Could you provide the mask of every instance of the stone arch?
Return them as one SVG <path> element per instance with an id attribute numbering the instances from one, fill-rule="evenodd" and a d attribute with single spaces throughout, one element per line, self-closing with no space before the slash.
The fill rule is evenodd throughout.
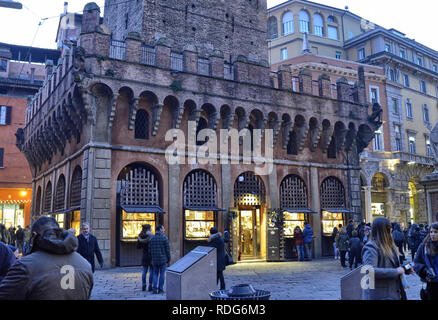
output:
<path id="1" fill-rule="evenodd" d="M 320 190 L 321 204 L 321 209 L 340 208 L 346 208 L 346 202 L 345 189 L 342 182 L 336 177 L 331 176 L 326 178 L 325 178 L 321 184 Z"/>
<path id="2" fill-rule="evenodd" d="M 69 204 L 69 208 L 78 207 L 82 206 L 81 205 L 81 201 L 82 181 L 82 169 L 80 166 L 76 166 L 72 174 L 72 176 L 70 185 Z"/>
<path id="3" fill-rule="evenodd" d="M 209 103 L 206 103 L 201 106 L 201 116 L 204 114 L 206 116 L 208 125 L 207 127 L 210 129 L 214 130 L 218 127 L 217 126 L 219 119 L 219 115 L 217 111 L 215 106 Z"/>
<path id="4" fill-rule="evenodd" d="M 266 193 L 264 183 L 260 176 L 255 175 L 253 172 L 244 172 L 238 176 L 234 184 L 234 206 L 236 207 L 240 205 L 264 205 L 266 202 Z"/>
<path id="5" fill-rule="evenodd" d="M 215 179 L 213 175 L 207 171 L 202 169 L 196 169 L 189 172 L 184 179 L 183 186 L 183 204 L 184 208 L 188 208 L 191 210 L 196 210 L 196 208 L 203 208 L 204 211 L 206 207 L 217 208 L 218 204 L 218 195 L 217 184 Z"/>
<path id="6" fill-rule="evenodd" d="M 288 144 L 290 139 L 290 135 L 292 128 L 293 123 L 289 114 L 285 113 L 282 116 L 282 145 L 283 149 L 287 149 Z"/>
<path id="7" fill-rule="evenodd" d="M 110 142 L 110 116 L 113 108 L 114 102 L 113 100 L 114 96 L 112 89 L 107 85 L 103 83 L 96 83 L 91 86 L 89 90 L 91 94 L 87 95 L 89 101 L 86 102 L 86 107 L 88 114 L 90 120 L 90 116 L 93 124 L 95 128 L 94 132 L 94 136 L 96 141 L 103 142 Z"/>
<path id="8" fill-rule="evenodd" d="M 180 107 L 180 103 L 178 99 L 174 96 L 173 95 L 169 95 L 164 99 L 163 104 L 164 112 L 166 112 L 170 113 L 171 117 L 170 129 L 171 128 L 176 128 L 179 124 L 179 122 L 182 116 L 183 109 L 184 108 Z"/>
<path id="9" fill-rule="evenodd" d="M 309 149 L 313 152 L 316 150 L 317 146 L 322 130 L 321 126 L 318 121 L 315 117 L 312 117 L 309 121 Z"/>
<path id="10" fill-rule="evenodd" d="M 41 215 L 41 207 L 42 195 L 41 186 L 38 186 L 35 201 L 35 206 L 33 210 L 33 217 L 37 217 L 37 216 Z"/>
<path id="11" fill-rule="evenodd" d="M 232 123 L 234 119 L 234 114 L 232 111 L 231 107 L 228 105 L 222 105 L 220 111 L 220 116 L 222 124 L 221 127 L 223 129 L 231 129 Z"/>
<path id="12" fill-rule="evenodd" d="M 240 131 L 246 128 L 248 128 L 247 127 L 249 123 L 249 117 L 245 109 L 241 107 L 237 107 L 235 111 L 235 113 L 237 116 L 237 127 L 238 131 Z"/>
<path id="13" fill-rule="evenodd" d="M 290 174 L 283 179 L 280 185 L 280 206 L 282 209 L 303 208 L 308 208 L 308 190 L 305 181 L 299 176 L 294 174 Z"/>
<path id="14" fill-rule="evenodd" d="M 374 174 L 371 181 L 371 185 L 373 189 L 373 190 L 381 192 L 385 190 L 385 188 L 386 188 L 390 187 L 390 183 L 389 179 L 387 175 L 381 172 L 378 172 Z"/>

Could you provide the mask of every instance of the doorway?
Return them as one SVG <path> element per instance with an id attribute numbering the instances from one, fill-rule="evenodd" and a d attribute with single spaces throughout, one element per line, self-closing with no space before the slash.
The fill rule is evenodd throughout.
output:
<path id="1" fill-rule="evenodd" d="M 243 209 L 239 211 L 239 227 L 240 233 L 239 237 L 240 241 L 239 245 L 240 259 L 238 260 L 248 260 L 258 258 L 260 258 L 260 240 L 261 236 L 260 231 L 260 208 L 252 208 L 250 209 Z"/>

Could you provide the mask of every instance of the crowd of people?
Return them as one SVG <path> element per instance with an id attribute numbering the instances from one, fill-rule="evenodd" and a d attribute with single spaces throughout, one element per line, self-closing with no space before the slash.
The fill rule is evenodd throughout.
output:
<path id="1" fill-rule="evenodd" d="M 14 251 L 18 250 L 19 254 L 22 254 L 28 250 L 30 238 L 31 238 L 31 233 L 30 226 L 27 226 L 23 229 L 20 224 L 17 228 L 12 226 L 8 228 L 4 225 L 0 223 L 0 241 L 9 246 Z"/>
<path id="2" fill-rule="evenodd" d="M 417 274 L 426 285 L 421 291 L 421 299 L 426 300 L 438 300 L 438 222 L 431 225 L 411 223 L 403 230 L 398 223 L 392 223 L 384 218 L 377 218 L 370 224 L 361 223 L 355 228 L 353 221 L 349 221 L 347 227 L 340 225 L 334 228 L 332 236 L 335 259 L 340 259 L 342 268 L 348 268 L 346 261 L 348 260 L 350 269 L 356 268 L 360 265 L 372 267 L 375 281 L 375 289 L 369 289 L 363 290 L 363 300 L 379 300 L 383 299 L 398 300 L 407 300 L 405 289 L 409 286 L 405 275 Z M 411 251 L 411 258 L 409 264 L 407 258 L 406 251 Z"/>

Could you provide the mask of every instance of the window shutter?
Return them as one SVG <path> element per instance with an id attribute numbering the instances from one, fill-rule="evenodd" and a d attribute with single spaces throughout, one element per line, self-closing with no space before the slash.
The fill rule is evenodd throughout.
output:
<path id="1" fill-rule="evenodd" d="M 12 107 L 8 106 L 6 108 L 6 124 L 11 124 L 12 112 Z"/>
<path id="2" fill-rule="evenodd" d="M 4 167 L 3 166 L 3 163 L 4 149 L 2 148 L 0 148 L 0 168 Z"/>

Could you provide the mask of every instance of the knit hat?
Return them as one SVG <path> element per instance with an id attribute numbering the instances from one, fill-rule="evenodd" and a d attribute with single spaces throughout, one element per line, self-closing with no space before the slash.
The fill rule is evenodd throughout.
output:
<path id="1" fill-rule="evenodd" d="M 210 234 L 214 234 L 218 233 L 218 229 L 213 227 L 213 228 L 210 229 Z"/>

